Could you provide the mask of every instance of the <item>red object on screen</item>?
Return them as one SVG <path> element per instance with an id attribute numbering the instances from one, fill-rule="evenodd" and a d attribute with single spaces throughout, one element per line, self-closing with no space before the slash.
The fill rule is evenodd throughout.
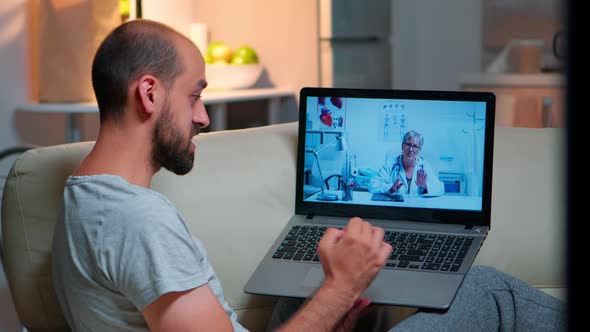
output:
<path id="1" fill-rule="evenodd" d="M 330 112 L 329 111 L 326 107 L 323 107 L 321 110 L 320 118 L 321 122 L 330 127 L 332 126 L 333 119 Z"/>
<path id="2" fill-rule="evenodd" d="M 330 100 L 333 105 L 340 109 L 341 107 L 342 109 L 342 102 L 341 98 L 337 97 L 331 97 Z"/>

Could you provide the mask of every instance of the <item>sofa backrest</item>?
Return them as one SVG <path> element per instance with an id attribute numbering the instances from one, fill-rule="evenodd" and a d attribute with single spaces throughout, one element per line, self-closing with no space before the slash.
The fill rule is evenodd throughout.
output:
<path id="1" fill-rule="evenodd" d="M 474 264 L 492 266 L 509 273 L 539 288 L 564 288 L 566 284 L 566 239 L 567 221 L 564 208 L 566 203 L 565 168 L 566 149 L 564 128 L 496 127 L 495 133 L 492 199 L 491 229 Z"/>
<path id="2" fill-rule="evenodd" d="M 198 136 L 195 169 L 185 176 L 177 176 L 165 170 L 157 172 L 151 187 L 167 196 L 185 216 L 194 235 L 205 244 L 214 267 L 224 286 L 225 296 L 247 327 L 258 330 L 270 312 L 274 301 L 268 298 L 247 296 L 241 289 L 246 274 L 251 273 L 263 254 L 257 243 L 273 232 L 277 233 L 293 212 L 295 163 L 297 132 L 297 124 L 291 123 L 240 130 L 207 133 Z M 59 331 L 68 329 L 56 297 L 51 278 L 51 248 L 53 231 L 61 201 L 65 180 L 92 148 L 94 142 L 80 142 L 39 148 L 27 151 L 18 158 L 11 169 L 4 187 L 1 216 L 6 275 L 17 315 L 29 331 Z M 229 230 L 223 239 L 219 238 L 220 230 Z M 266 229 L 267 233 L 251 230 Z M 256 247 L 249 251 L 247 246 Z M 222 243 L 231 243 L 224 247 Z"/>
<path id="3" fill-rule="evenodd" d="M 195 169 L 185 176 L 177 176 L 165 170 L 157 172 L 151 186 L 169 198 L 185 217 L 193 234 L 205 244 L 211 262 L 221 280 L 226 300 L 237 312 L 241 322 L 250 330 L 262 330 L 271 310 L 274 298 L 247 295 L 241 289 L 264 254 L 294 212 L 297 122 L 242 130 L 209 133 L 198 136 Z M 564 286 L 564 241 L 566 221 L 564 217 L 564 130 L 556 128 L 524 128 L 496 127 L 493 179 L 492 226 L 490 234 L 482 248 L 476 263 L 493 266 L 515 275 L 536 286 Z M 17 159 L 9 174 L 3 195 L 1 220 L 7 278 L 16 310 L 23 324 L 31 331 L 54 331 L 67 329 L 52 286 L 50 261 L 52 237 L 65 180 L 91 148 L 92 141 L 39 148 L 27 151 Z"/>
<path id="4" fill-rule="evenodd" d="M 50 260 L 53 230 L 66 178 L 89 151 L 92 145 L 90 142 L 63 145 L 32 149 L 22 154 L 14 163 L 7 178 L 2 197 L 2 211 L 1 215 L 5 270 L 15 308 L 20 319 L 29 331 L 67 331 L 68 327 L 60 308 L 52 285 Z"/>

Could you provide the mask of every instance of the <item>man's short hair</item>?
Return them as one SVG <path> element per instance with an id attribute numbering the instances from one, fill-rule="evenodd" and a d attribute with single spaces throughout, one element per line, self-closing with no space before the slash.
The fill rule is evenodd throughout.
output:
<path id="1" fill-rule="evenodd" d="M 100 119 L 102 123 L 105 119 L 118 117 L 123 113 L 128 97 L 128 90 L 131 83 L 142 75 L 150 74 L 162 81 L 167 90 L 171 87 L 177 75 L 183 71 L 183 63 L 178 55 L 175 40 L 181 36 L 177 31 L 161 23 L 143 19 L 139 19 L 123 23 L 111 32 L 100 45 L 95 55 L 92 66 L 92 82 L 100 113 Z"/>

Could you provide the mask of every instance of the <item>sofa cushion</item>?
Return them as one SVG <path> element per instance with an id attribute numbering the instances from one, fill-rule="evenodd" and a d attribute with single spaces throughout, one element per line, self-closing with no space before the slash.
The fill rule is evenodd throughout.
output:
<path id="1" fill-rule="evenodd" d="M 558 288 L 566 286 L 566 252 L 565 243 L 567 219 L 565 213 L 565 144 L 564 128 L 542 128 L 496 127 L 495 134 L 492 198 L 492 212 L 491 229 L 474 264 L 493 266 L 526 281 L 539 288 Z"/>

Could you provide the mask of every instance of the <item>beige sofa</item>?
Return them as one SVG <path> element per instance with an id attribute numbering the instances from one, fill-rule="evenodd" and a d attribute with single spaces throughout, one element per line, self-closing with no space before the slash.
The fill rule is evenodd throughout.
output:
<path id="1" fill-rule="evenodd" d="M 206 246 L 210 259 L 222 282 L 227 300 L 236 310 L 242 323 L 254 332 L 263 330 L 275 299 L 270 297 L 249 296 L 242 291 L 243 286 L 273 240 L 294 211 L 297 123 L 289 123 L 250 129 L 203 134 L 197 137 L 198 146 L 195 169 L 186 176 L 177 176 L 163 170 L 154 177 L 153 188 L 170 198 L 185 216 L 193 232 Z M 565 298 L 565 233 L 563 171 L 563 129 L 545 128 L 541 129 L 498 127 L 496 131 L 491 233 L 482 248 L 476 264 L 489 265 L 510 273 L 560 298 Z M 65 327 L 50 281 L 50 249 L 53 227 L 64 181 L 77 164 L 91 148 L 92 141 L 29 150 L 19 158 L 11 171 L 3 194 L 2 221 L 6 270 L 11 292 L 19 317 L 29 330 L 58 330 Z"/>

